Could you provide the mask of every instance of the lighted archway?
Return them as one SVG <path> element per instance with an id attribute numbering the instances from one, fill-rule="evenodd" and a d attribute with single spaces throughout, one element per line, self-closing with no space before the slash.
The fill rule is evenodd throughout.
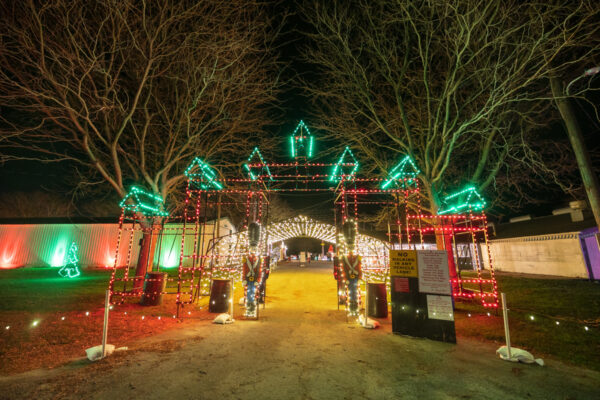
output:
<path id="1" fill-rule="evenodd" d="M 318 221 L 306 216 L 300 215 L 280 222 L 267 225 L 262 236 L 263 244 L 270 245 L 298 237 L 308 237 L 335 244 L 336 240 L 336 229 L 334 225 Z M 366 273 L 383 279 L 388 262 L 389 243 L 359 232 L 357 236 L 357 253 L 361 255 L 363 260 L 363 267 Z M 217 253 L 217 269 L 230 270 L 236 267 L 241 261 L 241 257 L 247 250 L 247 231 L 241 231 L 222 238 L 218 244 Z"/>

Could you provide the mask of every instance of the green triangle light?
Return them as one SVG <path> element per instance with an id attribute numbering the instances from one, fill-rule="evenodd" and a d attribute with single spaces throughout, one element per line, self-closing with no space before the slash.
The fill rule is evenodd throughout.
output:
<path id="1" fill-rule="evenodd" d="M 333 166 L 332 171 L 330 175 L 329 181 L 334 182 L 339 182 L 343 176 L 349 177 L 354 176 L 358 169 L 359 164 L 356 158 L 348 146 L 346 146 L 345 150 L 341 155 L 337 163 Z M 351 157 L 351 162 L 346 162 L 344 161 L 346 157 Z M 344 167 L 352 167 L 351 171 L 344 171 Z M 341 164 L 351 164 L 346 166 Z"/>
<path id="2" fill-rule="evenodd" d="M 444 206 L 438 213 L 439 215 L 463 213 L 465 212 L 482 211 L 486 205 L 485 199 L 481 196 L 475 188 L 471 186 L 460 191 L 447 196 L 443 199 Z"/>
<path id="3" fill-rule="evenodd" d="M 301 120 L 290 137 L 290 142 L 291 154 L 292 158 L 297 158 L 303 155 L 299 154 L 300 147 L 304 147 L 306 150 L 306 155 L 307 159 L 312 158 L 313 154 L 314 144 L 314 138 L 311 133 L 307 125 Z M 305 131 L 306 135 L 302 133 Z"/>
<path id="4" fill-rule="evenodd" d="M 184 175 L 190 180 L 190 184 L 198 185 L 203 190 L 219 190 L 223 189 L 223 185 L 217 181 L 217 172 L 202 160 L 200 158 L 196 157 L 185 170 Z"/>
<path id="5" fill-rule="evenodd" d="M 394 182 L 399 182 L 402 187 L 413 186 L 416 184 L 416 178 L 420 172 L 416 164 L 408 154 L 388 173 L 386 180 L 381 184 L 381 189 L 386 189 Z"/>
<path id="6" fill-rule="evenodd" d="M 255 180 L 259 177 L 263 177 L 263 172 L 267 172 L 266 173 L 270 180 L 273 180 L 273 177 L 268 166 L 260 152 L 258 147 L 255 147 L 253 151 L 248 158 L 246 163 L 244 163 L 244 167 L 248 173 L 250 179 Z M 255 167 L 250 167 L 249 165 L 254 157 L 258 157 L 262 166 L 261 168 Z M 255 169 L 260 169 L 260 174 L 255 173 Z"/>
<path id="7" fill-rule="evenodd" d="M 146 216 L 168 216 L 168 212 L 163 211 L 163 199 L 159 196 L 135 186 L 133 186 L 127 195 L 123 198 L 119 204 L 120 207 L 126 210 L 142 214 Z"/>

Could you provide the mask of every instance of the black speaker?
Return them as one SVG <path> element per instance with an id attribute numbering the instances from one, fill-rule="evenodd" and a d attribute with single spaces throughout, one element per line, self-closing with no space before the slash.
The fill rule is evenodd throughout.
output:
<path id="1" fill-rule="evenodd" d="M 231 280 L 220 280 L 216 279 L 212 281 L 211 288 L 209 306 L 209 313 L 228 313 L 230 305 L 229 301 L 231 298 Z"/>

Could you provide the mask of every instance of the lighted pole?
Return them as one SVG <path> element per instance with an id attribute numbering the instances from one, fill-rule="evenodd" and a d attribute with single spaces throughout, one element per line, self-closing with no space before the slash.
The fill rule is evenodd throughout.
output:
<path id="1" fill-rule="evenodd" d="M 559 79 L 555 77 L 550 79 L 552 92 L 556 103 L 567 130 L 568 136 L 575 154 L 578 166 L 590 205 L 592 211 L 595 219 L 596 226 L 600 228 L 600 186 L 597 175 L 594 173 L 590 157 L 585 145 L 580 126 L 569 98 L 570 96 L 569 91 L 572 84 L 582 78 L 594 76 L 600 72 L 600 67 L 595 67 L 586 70 L 584 74 L 574 79 L 564 89 L 564 83 Z M 598 233 L 595 238 L 599 239 Z"/>

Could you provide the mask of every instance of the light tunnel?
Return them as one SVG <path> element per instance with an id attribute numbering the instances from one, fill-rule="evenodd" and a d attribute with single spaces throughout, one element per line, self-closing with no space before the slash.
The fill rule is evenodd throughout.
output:
<path id="1" fill-rule="evenodd" d="M 263 231 L 261 235 L 261 240 L 268 245 L 270 245 L 294 238 L 301 237 L 308 237 L 334 244 L 336 243 L 336 230 L 334 225 L 318 221 L 306 216 L 300 215 L 280 222 L 269 224 Z M 389 247 L 388 243 L 373 237 L 359 233 L 357 236 L 357 252 L 363 256 L 369 258 L 371 262 L 380 265 L 386 264 Z M 239 255 L 247 250 L 247 231 L 241 231 L 233 235 L 220 242 L 219 254 L 234 254 Z M 338 238 L 338 243 L 342 243 L 342 238 Z"/>

